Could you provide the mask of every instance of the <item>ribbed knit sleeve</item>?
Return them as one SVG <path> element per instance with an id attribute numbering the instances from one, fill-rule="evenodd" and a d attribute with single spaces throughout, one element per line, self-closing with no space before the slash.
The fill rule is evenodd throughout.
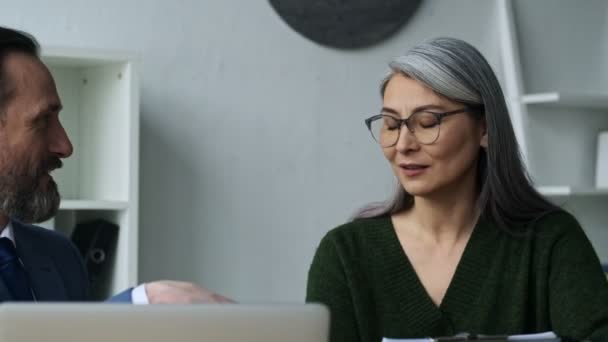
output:
<path id="1" fill-rule="evenodd" d="M 323 238 L 316 252 L 309 271 L 308 278 L 306 302 L 320 303 L 328 306 L 331 314 L 330 337 L 330 342 L 347 341 L 355 342 L 360 340 L 351 294 L 336 246 L 333 240 L 333 234 L 330 233 Z"/>

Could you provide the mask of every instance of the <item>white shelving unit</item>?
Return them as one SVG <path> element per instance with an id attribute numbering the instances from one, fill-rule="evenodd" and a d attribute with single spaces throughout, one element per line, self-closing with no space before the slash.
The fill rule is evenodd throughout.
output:
<path id="1" fill-rule="evenodd" d="M 74 146 L 74 154 L 64 161 L 64 168 L 53 172 L 62 197 L 60 211 L 54 219 L 44 225 L 70 236 L 77 223 L 99 218 L 113 222 L 119 226 L 115 258 L 108 276 L 102 280 L 102 285 L 92 294 L 94 299 L 104 299 L 135 284 L 137 280 L 138 216 L 139 109 L 138 79 L 135 58 L 129 53 L 62 48 L 42 47 L 42 59 L 53 74 L 64 108 L 59 117 Z"/>
<path id="2" fill-rule="evenodd" d="M 575 196 L 575 197 L 604 196 L 608 196 L 608 189 L 599 188 L 573 188 L 569 186 L 541 186 L 536 189 L 545 196 L 550 197 Z"/>
<path id="3" fill-rule="evenodd" d="M 564 0 L 497 0 L 503 70 L 504 77 L 503 84 L 515 129 L 527 167 L 539 191 L 557 204 L 562 205 L 577 217 L 585 229 L 602 261 L 608 264 L 608 188 L 596 188 L 595 181 L 598 133 L 608 130 L 608 28 L 605 24 L 605 18 L 608 13 L 608 2 L 601 0 L 590 0 L 583 2 Z"/>
<path id="4" fill-rule="evenodd" d="M 577 108 L 603 110 L 607 111 L 608 116 L 608 93 L 604 94 L 579 93 L 557 92 L 548 92 L 546 93 L 528 94 L 521 97 L 521 102 L 526 105 L 541 105 L 554 107 Z"/>

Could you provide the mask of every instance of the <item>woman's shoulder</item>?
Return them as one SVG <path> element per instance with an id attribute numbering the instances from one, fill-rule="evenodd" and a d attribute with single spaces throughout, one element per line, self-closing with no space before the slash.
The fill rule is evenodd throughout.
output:
<path id="1" fill-rule="evenodd" d="M 565 210 L 560 209 L 541 215 L 531 223 L 531 227 L 536 233 L 549 234 L 558 237 L 567 234 L 578 233 L 576 232 L 582 231 L 580 224 L 574 215 Z"/>
<path id="2" fill-rule="evenodd" d="M 588 238 L 581 225 L 574 215 L 565 210 L 557 210 L 541 216 L 531 223 L 532 235 L 538 244 L 550 249 L 560 245 L 566 240 L 570 244 L 578 244 L 585 247 L 588 242 Z"/>
<path id="3" fill-rule="evenodd" d="M 322 239 L 319 245 L 319 249 L 337 249 L 344 253 L 353 254 L 359 254 L 360 250 L 368 249 L 369 245 L 381 240 L 385 240 L 387 236 L 391 234 L 392 225 L 390 216 L 379 216 L 381 217 L 356 219 L 340 225 L 328 231 Z"/>
<path id="4" fill-rule="evenodd" d="M 361 218 L 350 221 L 340 225 L 328 231 L 324 238 L 335 240 L 336 239 L 344 239 L 361 238 L 369 235 L 373 235 L 384 232 L 390 229 L 392 226 L 390 215 L 370 218 Z"/>

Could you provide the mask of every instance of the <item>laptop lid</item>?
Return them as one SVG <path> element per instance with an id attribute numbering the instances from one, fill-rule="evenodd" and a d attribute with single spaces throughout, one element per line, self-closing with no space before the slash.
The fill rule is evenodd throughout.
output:
<path id="1" fill-rule="evenodd" d="M 191 305 L 154 305 L 140 306 L 120 304 L 62 304 L 32 303 L 22 304 L 9 303 L 0 305 L 0 341 L 23 342 L 39 341 L 52 342 L 98 342 L 121 341 L 172 342 L 195 342 L 211 341 L 234 342 L 240 341 L 261 342 L 327 342 L 329 337 L 329 312 L 324 306 L 313 304 L 283 305 L 247 305 L 235 304 L 213 305 L 209 304 Z"/>

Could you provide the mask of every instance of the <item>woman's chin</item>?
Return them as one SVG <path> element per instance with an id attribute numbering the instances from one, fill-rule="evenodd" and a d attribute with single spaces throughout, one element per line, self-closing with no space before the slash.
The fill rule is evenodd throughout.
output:
<path id="1" fill-rule="evenodd" d="M 433 192 L 429 187 L 419 186 L 403 186 L 404 190 L 409 194 L 415 197 L 425 197 L 429 195 Z"/>
<path id="2" fill-rule="evenodd" d="M 417 179 L 415 180 L 405 180 L 401 179 L 401 184 L 406 192 L 413 196 L 426 196 L 432 193 L 436 190 L 436 187 L 429 183 L 429 182 Z"/>

